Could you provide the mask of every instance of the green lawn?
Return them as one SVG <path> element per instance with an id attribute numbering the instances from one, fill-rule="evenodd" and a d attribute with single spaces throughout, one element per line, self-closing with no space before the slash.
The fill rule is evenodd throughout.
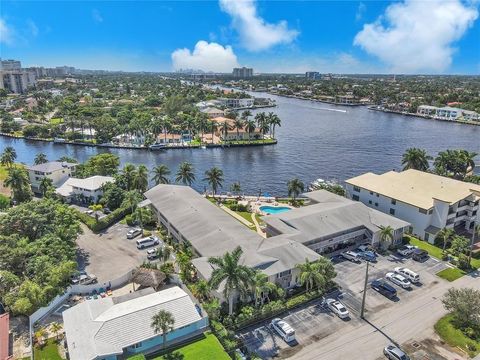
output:
<path id="1" fill-rule="evenodd" d="M 54 118 L 50 119 L 49 123 L 52 125 L 56 125 L 60 124 L 64 122 L 63 118 Z"/>
<path id="2" fill-rule="evenodd" d="M 408 239 L 410 244 L 416 246 L 421 249 L 426 250 L 429 254 L 431 256 L 436 258 L 440 260 L 442 259 L 442 249 L 431 244 L 425 241 L 420 240 L 414 237 L 406 235 Z"/>
<path id="3" fill-rule="evenodd" d="M 151 358 L 151 360 L 167 360 L 171 359 L 180 360 L 230 360 L 230 358 L 224 350 L 217 338 L 212 334 L 207 333 L 204 338 L 174 350 L 167 354 L 162 356 Z"/>
<path id="4" fill-rule="evenodd" d="M 476 356 L 480 351 L 480 342 L 472 340 L 464 335 L 463 332 L 455 328 L 452 323 L 453 315 L 446 315 L 437 322 L 434 327 L 438 335 L 448 344 L 453 347 L 458 347 L 467 352 L 472 358 Z"/>
<path id="5" fill-rule="evenodd" d="M 436 275 L 450 282 L 458 279 L 466 274 L 466 272 L 458 268 L 447 268 L 437 273 Z"/>
<path id="6" fill-rule="evenodd" d="M 8 175 L 8 171 L 6 167 L 2 165 L 0 165 L 0 181 L 3 182 L 7 176 Z"/>
<path id="7" fill-rule="evenodd" d="M 54 339 L 48 339 L 46 345 L 40 348 L 40 347 L 35 346 L 34 351 L 34 358 L 37 360 L 64 360 L 60 356 L 58 352 L 58 348 L 57 343 Z"/>

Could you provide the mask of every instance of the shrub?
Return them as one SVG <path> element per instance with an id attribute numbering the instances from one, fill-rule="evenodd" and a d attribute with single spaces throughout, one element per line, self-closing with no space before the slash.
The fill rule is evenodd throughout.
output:
<path id="1" fill-rule="evenodd" d="M 472 327 L 468 327 L 463 330 L 465 331 L 463 331 L 466 336 L 473 340 L 475 340 L 479 337 L 479 333 L 474 329 Z"/>
<path id="2" fill-rule="evenodd" d="M 126 216 L 125 217 L 125 221 L 129 226 L 133 226 L 135 221 L 134 220 L 133 216 L 130 214 Z"/>
<path id="3" fill-rule="evenodd" d="M 0 210 L 4 210 L 10 207 L 10 201 L 9 197 L 6 196 L 2 194 L 0 194 Z"/>
<path id="4" fill-rule="evenodd" d="M 470 264 L 468 260 L 468 256 L 464 254 L 459 254 L 457 262 L 457 266 L 461 269 L 463 270 L 467 270 L 470 268 Z"/>
<path id="5" fill-rule="evenodd" d="M 74 210 L 77 217 L 81 221 L 90 228 L 93 232 L 98 232 L 108 227 L 117 222 L 131 212 L 131 208 L 120 208 L 115 210 L 111 213 L 105 217 L 98 220 L 98 222 L 92 217 L 75 209 Z"/>
<path id="6" fill-rule="evenodd" d="M 146 237 L 151 236 L 152 234 L 152 232 L 148 230 L 144 230 L 143 232 L 143 236 Z"/>

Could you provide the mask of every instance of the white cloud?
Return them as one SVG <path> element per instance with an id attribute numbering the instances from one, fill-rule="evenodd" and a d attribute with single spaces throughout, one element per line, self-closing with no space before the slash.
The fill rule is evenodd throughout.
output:
<path id="1" fill-rule="evenodd" d="M 366 11 L 366 5 L 362 2 L 360 2 L 357 9 L 355 16 L 355 20 L 358 21 L 362 20 L 363 16 Z"/>
<path id="2" fill-rule="evenodd" d="M 450 66 L 455 49 L 453 45 L 455 41 L 459 40 L 479 16 L 476 7 L 464 5 L 460 0 L 433 0 L 429 1 L 419 0 L 404 0 L 403 2 L 393 4 L 387 7 L 384 15 L 378 18 L 376 22 L 364 25 L 363 29 L 355 37 L 354 44 L 360 46 L 369 53 L 376 56 L 391 68 L 391 71 L 401 73 L 430 72 L 443 72 Z"/>
<path id="3" fill-rule="evenodd" d="M 39 33 L 39 30 L 37 26 L 34 21 L 29 19 L 28 21 L 27 19 L 27 25 L 30 32 L 32 36 L 37 37 Z"/>
<path id="4" fill-rule="evenodd" d="M 223 46 L 214 42 L 209 43 L 202 40 L 197 42 L 192 52 L 186 48 L 175 50 L 171 55 L 173 66 L 175 70 L 184 69 L 191 69 L 216 72 L 231 72 L 233 68 L 238 66 L 237 58 L 232 49 L 231 46 Z"/>
<path id="5" fill-rule="evenodd" d="M 103 22 L 103 18 L 101 14 L 98 9 L 93 9 L 92 12 L 92 16 L 93 20 L 97 23 L 99 23 Z"/>
<path id="6" fill-rule="evenodd" d="M 281 21 L 276 24 L 267 23 L 264 19 L 257 14 L 256 0 L 219 0 L 221 9 L 232 17 L 232 25 L 238 31 L 243 46 L 251 51 L 257 51 L 264 50 L 279 44 L 285 44 L 290 43 L 299 35 L 298 31 L 289 29 L 286 21 Z"/>
<path id="7" fill-rule="evenodd" d="M 8 25 L 4 19 L 0 18 L 0 43 L 4 44 L 9 45 L 13 44 L 14 40 L 14 32 L 12 28 Z"/>

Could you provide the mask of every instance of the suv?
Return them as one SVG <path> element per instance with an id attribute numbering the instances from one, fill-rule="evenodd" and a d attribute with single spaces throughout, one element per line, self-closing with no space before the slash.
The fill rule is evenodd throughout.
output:
<path id="1" fill-rule="evenodd" d="M 405 245 L 401 247 L 396 251 L 399 253 L 399 254 L 406 257 L 411 255 L 417 247 L 412 245 Z"/>
<path id="2" fill-rule="evenodd" d="M 395 289 L 390 285 L 384 281 L 380 279 L 372 282 L 371 285 L 372 289 L 373 289 L 390 299 L 392 299 L 396 297 L 397 293 Z"/>
<path id="3" fill-rule="evenodd" d="M 342 253 L 341 252 L 342 257 L 352 262 L 360 263 L 361 261 L 361 256 L 357 253 L 353 251 L 347 251 Z"/>
<path id="4" fill-rule="evenodd" d="M 423 262 L 429 259 L 429 255 L 427 251 L 422 249 L 416 249 L 413 251 L 412 258 L 412 259 L 417 261 L 419 262 Z"/>

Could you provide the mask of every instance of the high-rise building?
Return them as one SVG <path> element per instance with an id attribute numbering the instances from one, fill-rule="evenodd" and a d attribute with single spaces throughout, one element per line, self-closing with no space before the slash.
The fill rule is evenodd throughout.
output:
<path id="1" fill-rule="evenodd" d="M 1 60 L 1 66 L 0 70 L 20 70 L 21 68 L 21 62 L 17 60 L 9 59 L 7 60 Z"/>
<path id="2" fill-rule="evenodd" d="M 308 79 L 312 79 L 315 80 L 320 78 L 320 73 L 315 71 L 310 71 L 305 73 L 305 77 Z"/>
<path id="3" fill-rule="evenodd" d="M 0 71 L 0 88 L 5 89 L 10 92 L 20 94 L 26 92 L 27 88 L 36 85 L 36 78 L 35 73 L 25 70 L 4 70 Z"/>
<path id="4" fill-rule="evenodd" d="M 253 77 L 253 68 L 241 67 L 243 68 L 234 68 L 233 71 L 233 76 L 236 78 L 246 78 Z"/>

